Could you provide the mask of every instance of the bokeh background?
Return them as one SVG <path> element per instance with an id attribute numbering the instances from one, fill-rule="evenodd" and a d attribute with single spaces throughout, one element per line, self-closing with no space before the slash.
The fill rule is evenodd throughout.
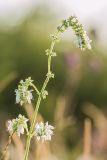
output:
<path id="1" fill-rule="evenodd" d="M 45 50 L 50 46 L 50 34 L 54 33 L 61 20 L 73 15 L 77 16 L 78 18 L 84 26 L 92 42 L 92 50 L 82 52 L 73 44 L 74 37 L 73 33 L 70 29 L 63 35 L 60 43 L 56 45 L 55 51 L 57 51 L 58 55 L 53 61 L 52 66 L 55 77 L 48 85 L 48 90 L 49 94 L 46 100 L 41 104 L 37 121 L 48 121 L 55 126 L 55 132 L 51 142 L 42 144 L 41 142 L 37 142 L 33 139 L 28 160 L 89 160 L 93 159 L 100 160 L 107 160 L 107 45 L 107 21 L 106 23 L 107 15 L 107 0 L 78 0 L 80 1 L 72 0 L 14 0 L 1 0 L 0 3 L 0 149 L 1 152 L 8 139 L 9 134 L 6 128 L 6 122 L 10 119 L 15 118 L 19 113 L 26 114 L 31 120 L 37 97 L 34 95 L 33 105 L 25 105 L 23 108 L 15 103 L 15 90 L 17 87 L 20 80 L 25 78 L 31 76 L 34 80 L 39 89 L 42 87 L 47 71 L 47 58 L 45 55 Z M 26 137 L 22 136 L 21 139 L 15 135 L 6 155 L 5 160 L 23 160 L 24 150 L 26 141 Z"/>

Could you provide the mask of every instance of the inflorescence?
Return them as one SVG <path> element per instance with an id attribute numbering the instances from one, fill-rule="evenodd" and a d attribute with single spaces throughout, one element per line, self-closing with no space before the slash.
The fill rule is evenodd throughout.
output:
<path id="1" fill-rule="evenodd" d="M 24 80 L 26 81 L 21 80 L 19 86 L 18 84 L 18 89 L 15 90 L 16 96 L 16 103 L 20 103 L 22 105 L 26 103 L 31 103 L 32 97 L 33 99 L 32 92 L 34 90 L 28 90 L 29 86 L 31 86 L 33 81 L 32 79 L 31 81 L 31 77 L 28 78 Z"/>
<path id="2" fill-rule="evenodd" d="M 37 115 L 40 104 L 42 99 L 46 99 L 48 93 L 46 89 L 48 83 L 51 78 L 54 78 L 54 75 L 51 70 L 51 58 L 56 56 L 57 55 L 56 52 L 53 51 L 55 43 L 60 41 L 60 34 L 62 33 L 70 27 L 72 28 L 75 33 L 76 39 L 76 44 L 81 50 L 90 49 L 91 49 L 91 41 L 88 37 L 86 32 L 84 29 L 82 24 L 80 24 L 76 17 L 72 16 L 66 20 L 63 20 L 61 24 L 57 27 L 57 31 L 56 33 L 51 35 L 51 38 L 52 42 L 50 48 L 45 51 L 48 58 L 48 71 L 46 75 L 46 78 L 44 82 L 41 90 L 39 91 L 30 76 L 29 78 L 28 78 L 24 81 L 22 80 L 19 82 L 18 89 L 15 90 L 16 98 L 16 103 L 18 103 L 21 105 L 23 105 L 27 103 L 31 103 L 31 101 L 33 98 L 32 91 L 35 90 L 38 96 L 36 107 L 32 121 L 30 128 L 29 130 L 27 125 L 28 119 L 21 115 L 18 116 L 18 118 L 8 121 L 8 131 L 13 134 L 14 133 L 16 132 L 19 137 L 21 135 L 19 134 L 24 134 L 25 130 L 26 131 L 28 138 L 27 137 L 27 142 L 24 160 L 26 160 L 28 159 L 28 155 L 30 144 L 31 138 L 34 136 L 36 136 L 37 140 L 40 140 L 41 138 L 42 142 L 43 142 L 47 140 L 51 140 L 51 136 L 53 135 L 53 131 L 54 127 L 48 124 L 48 122 L 45 123 L 45 124 L 42 122 L 38 123 L 35 125 Z M 28 88 L 31 88 L 32 86 L 33 90 Z"/>
<path id="3" fill-rule="evenodd" d="M 20 114 L 19 114 L 18 118 L 11 120 L 8 121 L 8 131 L 12 134 L 16 132 L 19 137 L 20 137 L 20 134 L 24 134 L 24 130 L 28 131 L 27 126 L 28 119 L 23 116 Z"/>
<path id="4" fill-rule="evenodd" d="M 48 122 L 45 123 L 45 124 L 42 122 L 38 123 L 35 125 L 35 135 L 37 138 L 37 140 L 40 140 L 41 138 L 42 142 L 43 142 L 47 140 L 49 140 L 50 142 L 51 138 L 52 134 L 53 136 L 53 131 L 54 127 L 52 125 L 48 125 Z"/>
<path id="5" fill-rule="evenodd" d="M 72 27 L 72 28 L 74 31 L 76 36 L 76 40 L 75 42 L 77 46 L 78 47 L 82 50 L 89 49 L 91 49 L 91 41 L 87 35 L 86 31 L 84 30 L 83 25 L 79 23 L 78 19 L 74 16 L 72 16 L 66 20 L 63 20 L 61 25 L 57 27 L 57 31 L 60 33 L 63 33 L 68 27 Z"/>
<path id="6" fill-rule="evenodd" d="M 31 101 L 33 98 L 32 91 L 34 90 L 29 89 L 29 87 L 33 87 L 33 88 L 37 93 L 40 99 L 46 99 L 47 95 L 48 95 L 48 91 L 45 89 L 48 83 L 50 78 L 54 78 L 54 74 L 52 72 L 50 68 L 51 64 L 51 57 L 55 57 L 57 54 L 53 50 L 55 43 L 55 42 L 59 42 L 60 38 L 60 33 L 62 33 L 71 26 L 74 31 L 76 36 L 76 43 L 78 47 L 82 50 L 89 49 L 91 49 L 91 41 L 88 37 L 85 30 L 84 29 L 82 24 L 80 24 L 77 18 L 73 16 L 72 16 L 66 20 L 63 20 L 61 24 L 57 27 L 57 31 L 56 33 L 51 35 L 52 43 L 51 42 L 51 47 L 45 51 L 47 56 L 48 56 L 48 71 L 46 75 L 46 79 L 40 92 L 39 92 L 37 88 L 33 83 L 34 81 L 30 78 L 32 77 L 28 77 L 25 81 L 21 80 L 18 86 L 18 89 L 15 90 L 16 96 L 16 103 L 20 103 L 20 105 L 22 105 L 26 103 L 31 103 Z M 20 134 L 24 134 L 24 130 L 26 130 L 28 135 L 29 130 L 28 132 L 27 121 L 29 120 L 23 116 L 19 115 L 18 118 L 11 120 L 13 121 L 8 121 L 9 124 L 8 129 L 11 133 L 16 132 L 20 137 Z M 38 141 L 40 139 L 42 139 L 42 141 L 47 140 L 51 140 L 51 135 L 53 135 L 53 131 L 54 127 L 50 125 L 48 125 L 48 121 L 46 124 L 41 123 L 37 123 L 35 127 L 35 132 L 34 132 L 37 137 Z"/>

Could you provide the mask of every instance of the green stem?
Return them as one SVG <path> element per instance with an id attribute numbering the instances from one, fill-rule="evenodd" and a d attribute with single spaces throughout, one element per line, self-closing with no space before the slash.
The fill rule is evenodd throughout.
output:
<path id="1" fill-rule="evenodd" d="M 48 63 L 48 74 L 50 72 L 51 60 L 51 56 L 49 54 Z"/>
<path id="2" fill-rule="evenodd" d="M 41 92 L 39 92 L 37 88 L 36 89 L 35 85 L 32 85 L 38 94 L 39 96 L 38 97 L 36 106 L 33 118 L 30 129 L 29 134 L 27 140 L 26 148 L 25 153 L 24 160 L 27 160 L 28 159 L 28 155 L 30 147 L 31 137 L 32 139 L 32 133 L 35 125 L 36 119 L 38 112 L 42 97 L 41 98 L 41 94 L 45 89 L 50 79 L 48 76 L 47 76 L 42 87 Z M 51 55 L 49 55 L 48 58 L 48 73 L 52 72 L 51 71 Z M 50 49 L 50 52 L 52 52 L 55 44 L 55 41 L 52 41 Z"/>
<path id="3" fill-rule="evenodd" d="M 39 91 L 36 86 L 32 83 L 31 86 L 34 88 L 38 95 L 39 95 Z"/>
<path id="4" fill-rule="evenodd" d="M 24 160 L 27 160 L 28 159 L 28 155 L 30 146 L 30 142 L 32 137 L 31 137 L 35 123 L 38 111 L 40 104 L 41 100 L 41 96 L 39 95 L 37 102 L 36 108 L 34 114 L 33 119 L 31 125 L 31 126 L 27 140 L 26 148 L 25 153 Z"/>
<path id="5" fill-rule="evenodd" d="M 41 91 L 42 93 L 44 91 L 49 81 L 49 77 L 46 78 Z"/>
<path id="6" fill-rule="evenodd" d="M 28 137 L 26 147 L 25 153 L 24 160 L 27 160 L 28 159 L 28 155 L 30 146 L 31 137 L 29 133 Z"/>
<path id="7" fill-rule="evenodd" d="M 51 64 L 51 55 L 49 55 L 48 60 L 48 73 L 50 73 L 51 69 L 50 70 Z M 52 41 L 50 49 L 50 52 L 52 52 L 55 44 L 55 41 Z"/>

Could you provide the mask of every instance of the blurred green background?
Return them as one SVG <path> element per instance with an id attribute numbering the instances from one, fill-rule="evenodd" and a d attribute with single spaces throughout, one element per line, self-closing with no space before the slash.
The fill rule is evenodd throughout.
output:
<path id="1" fill-rule="evenodd" d="M 104 134 L 107 130 L 107 121 L 106 123 L 107 110 L 107 53 L 106 41 L 105 36 L 102 44 L 99 34 L 99 32 L 101 25 L 96 20 L 96 24 L 91 21 L 91 14 L 89 20 L 85 15 L 79 16 L 80 20 L 89 28 L 85 27 L 92 42 L 92 50 L 82 52 L 78 49 L 77 49 L 73 43 L 74 38 L 72 32 L 69 30 L 63 35 L 61 43 L 57 44 L 55 50 L 59 55 L 53 60 L 52 65 L 53 72 L 55 73 L 55 78 L 49 83 L 48 88 L 49 95 L 45 101 L 41 105 L 39 111 L 45 121 L 49 121 L 56 126 L 56 134 L 54 137 L 52 147 L 53 145 L 52 153 L 54 153 L 56 159 L 68 159 L 72 160 L 76 159 L 83 154 L 88 154 L 83 143 L 84 133 L 85 135 L 84 122 L 87 117 L 91 120 L 91 131 L 88 132 L 91 134 L 93 143 L 88 151 L 90 156 L 98 157 L 96 159 L 107 159 L 107 138 Z M 0 127 L 0 136 L 4 138 L 2 128 L 5 133 L 5 121 L 11 117 L 15 117 L 20 113 L 26 114 L 24 108 L 16 104 L 15 103 L 15 90 L 17 87 L 20 80 L 31 76 L 34 80 L 39 89 L 42 87 L 47 71 L 47 58 L 45 55 L 45 50 L 50 46 L 50 34 L 54 32 L 61 19 L 74 14 L 75 8 L 65 14 L 67 10 L 67 5 L 65 11 L 60 11 L 65 7 L 53 9 L 51 8 L 57 6 L 53 1 L 46 1 L 46 3 L 42 2 L 37 5 L 32 5 L 29 12 L 26 12 L 25 16 L 21 15 L 20 11 L 20 9 L 15 11 L 20 13 L 20 17 L 18 22 L 12 21 L 15 17 L 8 14 L 7 21 L 4 17 L 4 24 L 3 22 L 3 18 L 1 18 L 0 37 L 0 118 L 1 122 Z M 32 103 L 36 104 L 36 95 Z M 96 7 L 93 1 L 93 10 Z M 49 157 L 45 159 L 53 159 Z M 80 14 L 77 11 L 77 16 Z M 63 151 L 63 154 L 59 152 Z M 107 15 L 105 11 L 105 16 Z M 73 9 L 72 2 L 71 4 Z M 10 5 L 12 5 L 11 1 Z"/>

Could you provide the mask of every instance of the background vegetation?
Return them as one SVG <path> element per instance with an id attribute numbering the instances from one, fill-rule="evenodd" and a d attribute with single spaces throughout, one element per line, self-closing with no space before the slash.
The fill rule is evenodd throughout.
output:
<path id="1" fill-rule="evenodd" d="M 106 47 L 98 43 L 97 38 L 97 32 L 94 28 L 90 28 L 89 35 L 93 41 L 92 44 L 92 50 L 81 53 L 79 49 L 75 48 L 75 46 L 72 42 L 73 38 L 72 34 L 69 29 L 67 34 L 71 34 L 71 38 L 67 40 L 64 36 L 60 44 L 56 45 L 56 51 L 58 52 L 58 56 L 53 61 L 53 70 L 55 74 L 55 79 L 50 82 L 48 86 L 49 96 L 42 104 L 39 111 L 40 113 L 40 117 L 38 117 L 38 121 L 41 119 L 45 121 L 50 121 L 56 128 L 54 137 L 51 144 L 34 144 L 32 141 L 30 160 L 39 159 L 61 159 L 73 160 L 78 158 L 82 158 L 80 155 L 98 159 L 107 159 L 107 118 L 106 120 L 107 112 L 107 60 Z M 31 113 L 33 108 L 30 106 L 21 107 L 15 104 L 15 93 L 14 91 L 20 80 L 30 76 L 34 79 L 38 88 L 41 88 L 43 82 L 47 71 L 47 58 L 45 55 L 45 49 L 47 49 L 50 43 L 49 35 L 54 32 L 59 22 L 58 17 L 45 6 L 40 5 L 33 14 L 30 14 L 23 22 L 23 23 L 11 29 L 4 30 L 0 29 L 0 148 L 2 149 L 7 139 L 8 134 L 6 130 L 6 121 L 11 118 L 14 117 L 20 113 L 27 114 Z M 19 137 L 14 137 L 13 141 L 6 158 L 14 160 L 14 155 L 19 152 L 20 146 L 23 148 L 18 158 L 23 159 L 24 146 L 25 142 L 25 137 L 22 137 L 22 141 L 17 138 Z M 35 105 L 35 100 L 32 101 Z"/>

